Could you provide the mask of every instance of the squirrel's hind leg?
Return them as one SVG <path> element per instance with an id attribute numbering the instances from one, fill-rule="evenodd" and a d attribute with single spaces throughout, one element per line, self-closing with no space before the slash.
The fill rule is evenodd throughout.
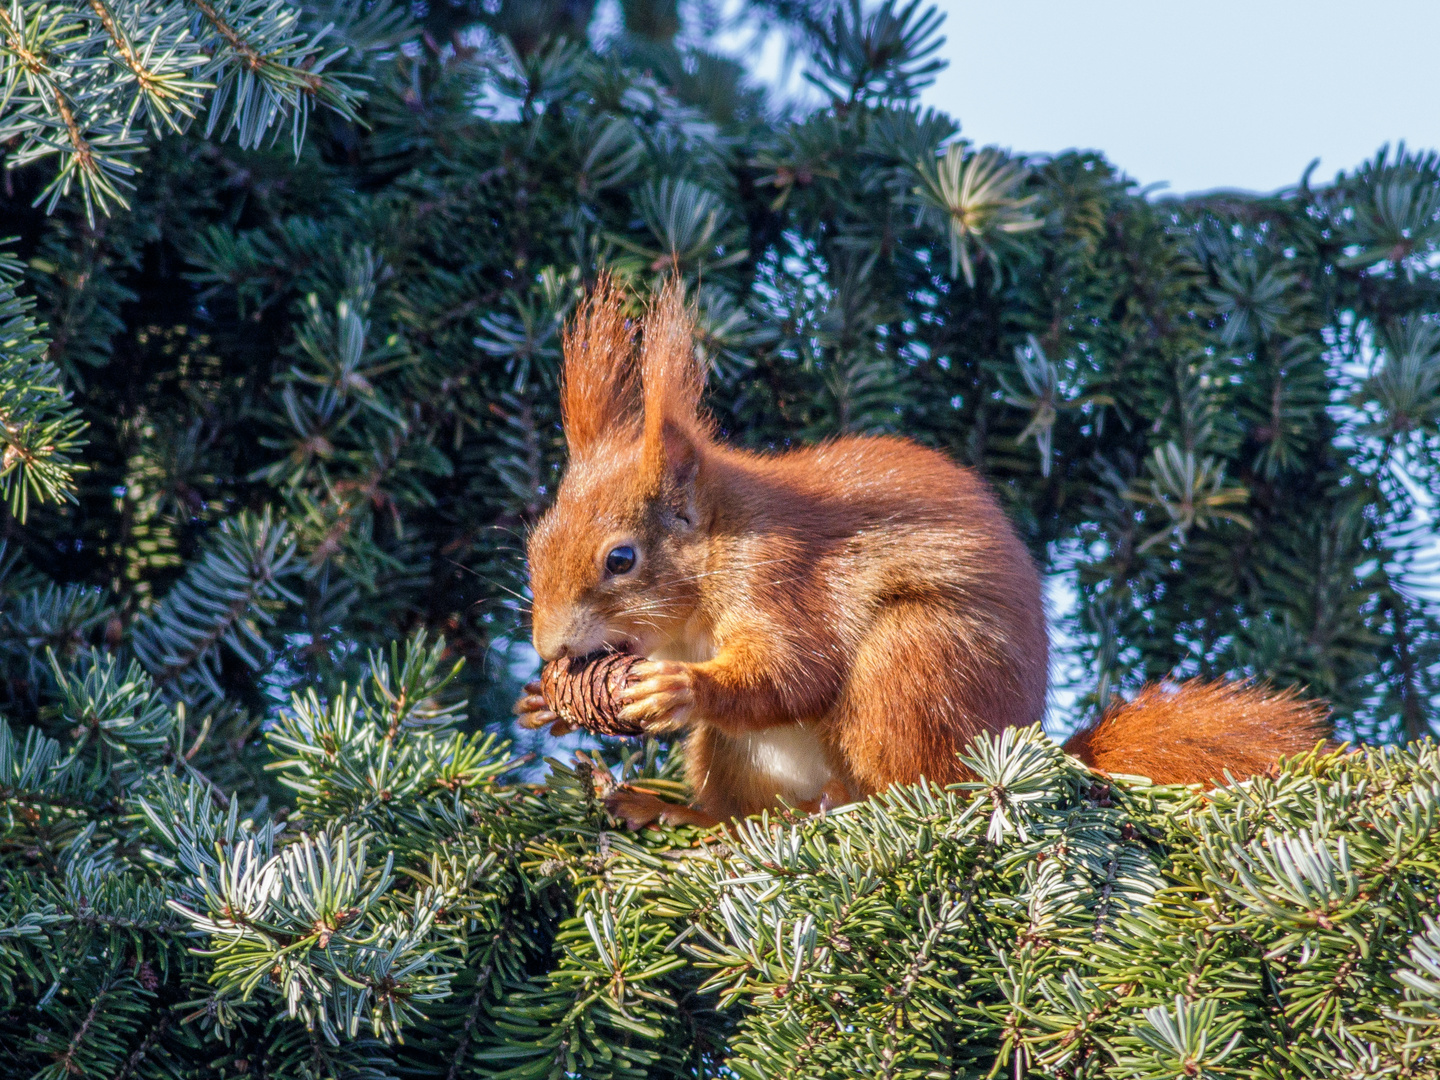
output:
<path id="1" fill-rule="evenodd" d="M 832 739 L 839 745 L 852 775 L 868 795 L 896 783 L 914 783 L 923 776 L 933 783 L 944 784 L 963 779 L 966 771 L 956 756 L 979 732 L 1040 721 L 1045 698 L 1044 643 L 1009 642 L 977 625 L 976 621 L 938 601 L 917 600 L 892 603 L 880 612 L 856 653 L 854 666 L 831 716 Z"/>
<path id="2" fill-rule="evenodd" d="M 667 825 L 691 825 L 704 828 L 719 824 L 719 820 L 702 810 L 689 806 L 666 801 L 651 793 L 635 789 L 627 785 L 619 785 L 602 800 L 607 813 L 623 821 L 632 832 L 656 823 Z"/>

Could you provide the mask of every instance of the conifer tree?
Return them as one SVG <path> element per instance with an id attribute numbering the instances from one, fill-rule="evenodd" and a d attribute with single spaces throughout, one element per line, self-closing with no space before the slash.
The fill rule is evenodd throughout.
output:
<path id="1" fill-rule="evenodd" d="M 281 0 L 7 0 L 0 16 L 0 444 L 0 1070 L 32 1077 L 1358 1076 L 1434 1074 L 1440 1029 L 1439 760 L 1429 735 L 1440 696 L 1440 621 L 1426 590 L 1440 443 L 1440 157 L 1398 146 L 1334 178 L 1264 195 L 1147 196 L 1098 153 L 1027 155 L 966 141 L 959 120 L 916 103 L 939 64 L 941 17 L 919 2 L 753 2 L 745 24 L 785 35 L 805 69 L 809 96 L 784 101 L 706 45 L 673 1 L 627 0 L 603 41 L 586 2 L 285 3 Z M 677 275 L 696 306 L 713 411 L 728 438 L 758 449 L 856 431 L 900 432 L 941 448 L 988 477 L 1046 571 L 1073 583 L 1077 713 L 1159 677 L 1256 676 L 1330 700 L 1340 735 L 1376 744 L 1357 754 L 1321 750 L 1268 778 L 1206 794 L 1090 775 L 1034 730 L 972 745 L 973 785 L 905 788 L 819 818 L 778 814 L 718 838 L 687 829 L 622 832 L 597 801 L 620 778 L 681 800 L 679 757 L 655 742 L 553 746 L 509 730 L 508 704 L 529 674 L 522 541 L 564 466 L 556 402 L 560 327 L 602 269 L 642 297 Z"/>

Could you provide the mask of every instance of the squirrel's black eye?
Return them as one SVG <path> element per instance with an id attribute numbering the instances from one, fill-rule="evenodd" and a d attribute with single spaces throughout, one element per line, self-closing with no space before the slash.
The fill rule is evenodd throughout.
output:
<path id="1" fill-rule="evenodd" d="M 636 561 L 636 555 L 634 549 L 627 545 L 622 545 L 610 551 L 605 560 L 605 570 L 612 575 L 623 575 L 634 568 Z"/>

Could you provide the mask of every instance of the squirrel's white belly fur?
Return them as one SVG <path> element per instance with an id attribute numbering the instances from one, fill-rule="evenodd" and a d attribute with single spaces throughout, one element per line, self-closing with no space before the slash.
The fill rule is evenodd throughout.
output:
<path id="1" fill-rule="evenodd" d="M 802 722 L 755 731 L 728 734 L 712 728 L 718 742 L 728 743 L 733 750 L 733 757 L 747 761 L 754 772 L 768 780 L 780 799 L 792 806 L 819 799 L 835 776 L 828 765 L 826 752 L 814 728 Z"/>

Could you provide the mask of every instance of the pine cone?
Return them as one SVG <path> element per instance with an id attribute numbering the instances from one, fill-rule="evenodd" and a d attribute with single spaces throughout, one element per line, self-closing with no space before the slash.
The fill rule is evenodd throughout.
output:
<path id="1" fill-rule="evenodd" d="M 565 721 L 601 735 L 625 736 L 642 734 L 640 724 L 621 721 L 618 715 L 622 706 L 618 695 L 630 680 L 632 668 L 643 658 L 623 653 L 607 652 L 579 658 L 565 658 L 546 664 L 541 673 L 542 694 L 548 707 Z"/>

